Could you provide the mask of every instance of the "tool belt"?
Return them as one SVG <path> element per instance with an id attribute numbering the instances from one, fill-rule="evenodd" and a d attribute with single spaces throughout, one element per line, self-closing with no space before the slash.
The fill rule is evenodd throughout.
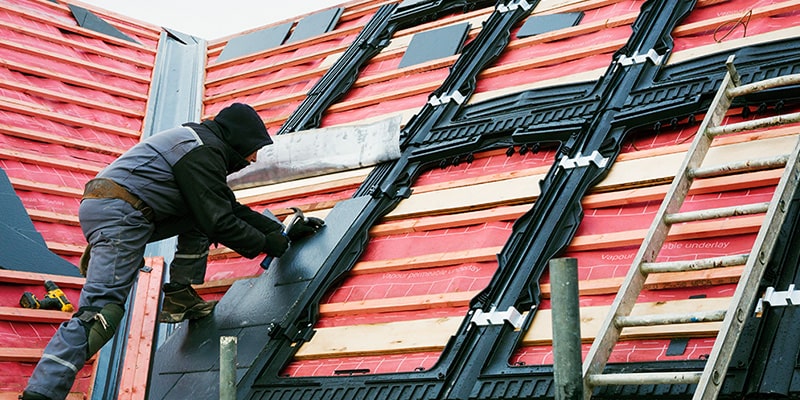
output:
<path id="1" fill-rule="evenodd" d="M 148 221 L 153 222 L 155 214 L 152 208 L 139 198 L 112 180 L 104 178 L 96 178 L 87 182 L 82 199 L 106 199 L 110 198 L 123 200 L 131 205 L 135 209 L 141 212 Z"/>

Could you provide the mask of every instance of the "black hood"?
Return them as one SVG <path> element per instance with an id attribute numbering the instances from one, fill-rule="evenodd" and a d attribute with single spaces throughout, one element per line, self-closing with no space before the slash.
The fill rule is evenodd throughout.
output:
<path id="1" fill-rule="evenodd" d="M 213 120 L 207 120 L 200 123 L 213 132 L 236 152 L 240 159 L 233 163 L 231 170 L 240 169 L 247 165 L 245 158 L 264 146 L 273 143 L 263 122 L 258 114 L 251 106 L 240 103 L 234 103 L 220 111 Z"/>

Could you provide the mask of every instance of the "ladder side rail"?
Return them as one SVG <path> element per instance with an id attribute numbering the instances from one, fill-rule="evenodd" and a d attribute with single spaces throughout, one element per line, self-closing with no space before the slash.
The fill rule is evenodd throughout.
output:
<path id="1" fill-rule="evenodd" d="M 800 178 L 800 138 L 789 158 L 788 163 L 775 191 L 773 198 L 755 242 L 753 248 L 728 309 L 706 365 L 706 371 L 699 382 L 693 400 L 714 400 L 719 393 L 729 363 L 745 322 L 753 314 L 753 306 L 759 286 L 779 233 L 779 228 L 785 219 L 786 213 Z"/>
<path id="2" fill-rule="evenodd" d="M 728 95 L 733 98 L 777 87 L 800 84 L 800 74 L 791 74 L 768 79 L 743 85 L 737 86 L 729 90 Z"/>
<path id="3" fill-rule="evenodd" d="M 629 315 L 644 284 L 646 277 L 640 267 L 642 263 L 654 261 L 667 238 L 669 227 L 665 222 L 665 216 L 679 211 L 694 179 L 686 172 L 699 166 L 710 148 L 713 138 L 705 133 L 708 129 L 719 124 L 723 120 L 732 100 L 727 94 L 728 89 L 734 87 L 730 72 L 726 73 L 709 109 L 701 124 L 684 161 L 673 181 L 636 256 L 603 324 L 589 351 L 583 365 L 584 395 L 587 400 L 591 398 L 592 389 L 586 376 L 602 373 L 613 349 L 620 336 L 621 330 L 615 323 L 616 317 Z"/>

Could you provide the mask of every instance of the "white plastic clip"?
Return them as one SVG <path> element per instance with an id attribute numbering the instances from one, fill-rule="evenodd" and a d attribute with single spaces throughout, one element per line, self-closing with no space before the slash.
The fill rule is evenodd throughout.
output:
<path id="1" fill-rule="evenodd" d="M 522 8 L 525 11 L 529 10 L 532 6 L 525 0 L 513 0 L 510 4 L 506 5 L 502 4 L 497 6 L 497 10 L 502 13 L 515 10 L 518 8 Z"/>
<path id="2" fill-rule="evenodd" d="M 620 57 L 619 62 L 621 65 L 626 66 L 634 64 L 644 63 L 648 59 L 652 61 L 654 65 L 660 65 L 662 60 L 664 56 L 657 53 L 654 49 L 650 49 L 646 54 L 636 54 L 630 57 L 626 56 Z"/>
<path id="3" fill-rule="evenodd" d="M 447 95 L 434 96 L 429 99 L 428 103 L 432 106 L 436 106 L 450 102 L 451 100 L 458 104 L 462 104 L 466 98 L 465 96 L 460 93 L 460 91 L 456 90 Z"/>
<path id="4" fill-rule="evenodd" d="M 478 308 L 470 321 L 477 326 L 501 325 L 508 321 L 515 329 L 519 329 L 522 325 L 524 318 L 512 305 L 507 311 L 500 312 L 495 309 L 493 309 L 487 313 Z"/>
<path id="5" fill-rule="evenodd" d="M 795 284 L 790 284 L 787 291 L 775 291 L 773 287 L 768 287 L 765 292 L 764 296 L 759 300 L 755 310 L 756 314 L 761 314 L 763 310 L 763 303 L 767 303 L 772 307 L 780 307 L 792 305 L 800 305 L 800 290 L 795 290 Z"/>
<path id="6" fill-rule="evenodd" d="M 576 157 L 571 159 L 563 155 L 558 165 L 565 169 L 570 169 L 578 167 L 583 167 L 587 166 L 591 163 L 593 163 L 599 168 L 604 168 L 608 162 L 608 158 L 603 157 L 596 149 L 592 154 L 588 156 L 583 156 L 579 151 Z"/>

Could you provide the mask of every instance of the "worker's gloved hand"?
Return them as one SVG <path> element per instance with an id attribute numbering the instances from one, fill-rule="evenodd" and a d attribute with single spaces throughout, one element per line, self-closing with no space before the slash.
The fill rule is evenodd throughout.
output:
<path id="1" fill-rule="evenodd" d="M 292 242 L 299 240 L 312 235 L 319 231 L 325 224 L 324 220 L 316 217 L 305 217 L 296 221 L 291 225 L 286 233 L 289 238 Z"/>
<path id="2" fill-rule="evenodd" d="M 266 239 L 264 247 L 264 252 L 270 256 L 275 257 L 281 257 L 285 253 L 289 246 L 289 240 L 287 236 L 282 232 L 278 231 L 274 231 L 265 235 Z"/>

